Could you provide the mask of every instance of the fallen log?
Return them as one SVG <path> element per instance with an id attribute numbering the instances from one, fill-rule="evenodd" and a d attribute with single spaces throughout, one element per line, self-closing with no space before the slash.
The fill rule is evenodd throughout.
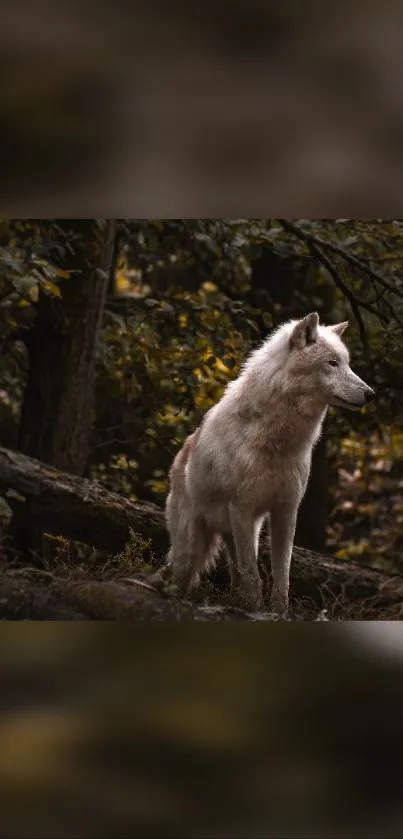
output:
<path id="1" fill-rule="evenodd" d="M 8 501 L 7 491 L 11 489 L 20 496 L 20 501 L 13 499 L 10 503 L 23 503 L 26 498 L 30 504 L 30 516 L 35 515 L 38 525 L 47 533 L 64 536 L 113 553 L 119 553 L 128 541 L 132 530 L 151 540 L 153 552 L 162 559 L 168 543 L 162 510 L 152 503 L 133 502 L 104 488 L 100 484 L 65 473 L 15 451 L 0 448 L 0 488 Z M 364 604 L 366 617 L 376 619 L 381 609 L 392 610 L 395 617 L 399 617 L 403 602 L 403 576 L 390 577 L 352 561 L 342 560 L 295 547 L 291 575 L 291 587 L 294 598 L 308 598 L 315 608 L 327 608 L 338 600 L 344 604 L 349 603 L 357 606 L 350 617 L 358 619 Z M 262 571 L 269 566 L 269 553 L 267 547 L 261 550 Z"/>
<path id="2" fill-rule="evenodd" d="M 26 499 L 30 501 L 30 517 L 38 527 L 53 535 L 63 535 L 70 539 L 88 544 L 106 551 L 117 552 L 123 549 L 129 538 L 131 528 L 153 541 L 153 547 L 158 551 L 165 551 L 167 547 L 167 536 L 163 523 L 163 513 L 157 506 L 149 503 L 136 503 L 106 489 L 98 483 L 63 472 L 14 450 L 0 448 L 0 487 L 5 491 L 12 489 L 21 496 L 20 503 Z M 19 502 L 15 497 L 10 499 L 3 493 L 11 508 Z"/>
<path id="3" fill-rule="evenodd" d="M 178 598 L 160 591 L 139 577 L 103 581 L 86 579 L 61 579 L 48 572 L 34 568 L 0 569 L 0 620 L 100 620 L 171 621 L 192 620 L 201 621 L 256 620 L 270 620 L 268 613 L 251 613 L 229 605 L 213 604 Z"/>

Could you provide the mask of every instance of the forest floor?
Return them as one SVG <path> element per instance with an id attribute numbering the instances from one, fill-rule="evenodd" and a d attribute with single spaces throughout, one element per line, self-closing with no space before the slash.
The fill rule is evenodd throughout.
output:
<path id="1" fill-rule="evenodd" d="M 262 609 L 253 611 L 233 601 L 229 587 L 207 578 L 189 598 L 179 598 L 169 578 L 163 583 L 155 581 L 156 572 L 161 566 L 161 558 L 153 555 L 148 541 L 134 533 L 125 549 L 117 555 L 112 555 L 60 537 L 44 537 L 44 554 L 33 556 L 29 563 L 20 556 L 7 554 L 4 543 L 0 543 L 0 620 L 25 619 L 169 620 L 230 621 L 237 620 L 260 621 L 277 621 L 280 617 L 269 611 L 270 578 L 264 562 L 261 567 L 266 605 Z M 352 562 L 341 575 L 330 558 L 296 548 L 292 568 L 289 619 L 296 621 L 359 620 L 398 620 L 402 618 L 403 578 L 378 575 L 380 579 L 368 577 L 368 573 Z M 302 558 L 303 566 L 298 568 Z"/>

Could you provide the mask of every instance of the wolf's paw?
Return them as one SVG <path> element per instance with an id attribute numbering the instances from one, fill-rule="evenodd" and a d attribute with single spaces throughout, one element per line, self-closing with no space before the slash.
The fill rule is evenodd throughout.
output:
<path id="1" fill-rule="evenodd" d="M 243 609 L 252 610 L 257 610 L 261 608 L 264 603 L 261 584 L 257 584 L 254 586 L 239 586 L 231 588 L 231 600 L 233 604 Z"/>
<path id="2" fill-rule="evenodd" d="M 284 620 L 291 619 L 291 615 L 289 612 L 288 598 L 283 595 L 281 595 L 277 592 L 273 592 L 270 601 L 270 608 L 271 612 L 278 616 L 280 619 Z"/>

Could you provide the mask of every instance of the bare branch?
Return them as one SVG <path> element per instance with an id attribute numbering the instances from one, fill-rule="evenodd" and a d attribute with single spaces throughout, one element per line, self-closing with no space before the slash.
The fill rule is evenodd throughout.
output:
<path id="1" fill-rule="evenodd" d="M 375 280 L 386 289 L 397 296 L 403 298 L 403 291 L 394 286 L 381 274 L 371 268 L 367 265 L 359 258 L 348 252 L 345 248 L 330 241 L 327 241 L 304 230 L 294 223 L 285 219 L 277 219 L 283 228 L 289 232 L 293 233 L 308 244 L 310 242 L 332 251 L 355 267 Z"/>
<path id="2" fill-rule="evenodd" d="M 335 283 L 349 301 L 358 324 L 364 348 L 368 354 L 369 360 L 369 347 L 365 328 L 360 311 L 360 307 L 372 314 L 384 322 L 387 322 L 385 316 L 366 301 L 356 296 L 342 279 L 333 263 L 330 260 L 323 252 L 319 244 L 322 240 L 303 230 L 292 222 L 280 219 L 278 220 L 286 231 L 291 232 L 308 246 L 311 251 L 324 266 L 327 270 Z"/>
<path id="3" fill-rule="evenodd" d="M 371 357 L 369 344 L 365 325 L 360 310 L 360 305 L 362 302 L 358 300 L 341 278 L 335 268 L 333 264 L 325 254 L 321 250 L 316 243 L 310 242 L 308 246 L 312 253 L 326 268 L 335 283 L 340 289 L 350 304 L 359 328 L 360 335 L 367 363 L 371 366 Z"/>

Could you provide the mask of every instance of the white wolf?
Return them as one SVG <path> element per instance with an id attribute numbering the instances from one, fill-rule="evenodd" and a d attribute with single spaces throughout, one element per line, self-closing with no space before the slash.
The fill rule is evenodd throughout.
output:
<path id="1" fill-rule="evenodd" d="M 312 450 L 320 435 L 322 424 L 329 406 L 340 406 L 357 410 L 375 395 L 373 390 L 350 369 L 348 351 L 340 337 L 349 322 L 329 326 L 319 325 L 318 313 L 314 312 L 299 320 L 289 321 L 277 329 L 246 361 L 238 378 L 230 383 L 220 401 L 207 412 L 199 428 L 188 437 L 170 469 L 170 490 L 166 505 L 166 519 L 171 541 L 168 563 L 181 591 L 186 592 L 197 583 L 200 572 L 212 562 L 224 543 L 229 555 L 232 585 L 251 607 L 262 604 L 262 587 L 257 560 L 260 531 L 265 517 L 270 514 L 271 523 L 272 608 L 281 615 L 287 613 L 290 565 L 298 508 L 306 490 L 310 470 Z"/>

